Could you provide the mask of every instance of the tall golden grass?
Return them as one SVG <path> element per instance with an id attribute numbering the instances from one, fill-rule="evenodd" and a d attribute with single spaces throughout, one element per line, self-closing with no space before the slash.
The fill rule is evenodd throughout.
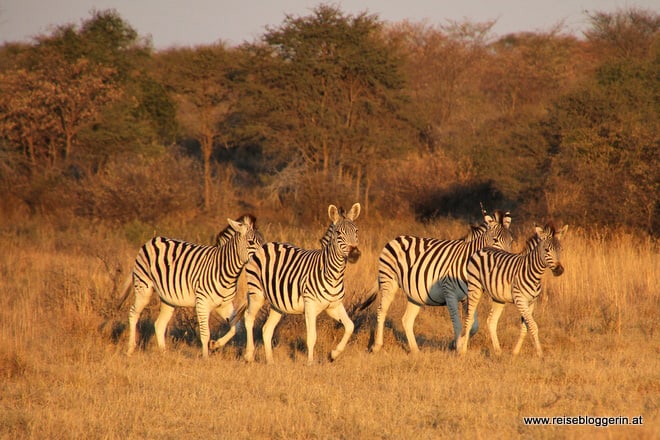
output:
<path id="1" fill-rule="evenodd" d="M 544 279 L 544 292 L 535 312 L 546 357 L 537 359 L 530 340 L 516 359 L 510 353 L 517 336 L 519 319 L 512 305 L 504 312 L 499 332 L 505 354 L 494 358 L 485 326 L 489 300 L 483 298 L 479 311 L 481 327 L 464 358 L 447 349 L 453 333 L 446 308 L 425 308 L 418 317 L 415 328 L 422 353 L 415 357 L 408 355 L 400 321 L 406 301 L 401 293 L 390 310 L 383 353 L 369 354 L 377 303 L 360 313 L 356 309 L 375 282 L 378 253 L 387 241 L 402 232 L 453 239 L 465 235 L 466 225 L 451 220 L 424 226 L 412 221 L 375 224 L 359 219 L 362 259 L 346 271 L 347 307 L 358 325 L 347 349 L 334 364 L 326 356 L 341 336 L 342 328 L 324 316 L 318 321 L 317 365 L 305 366 L 305 331 L 303 317 L 286 316 L 275 331 L 275 366 L 264 365 L 262 345 L 257 344 L 257 362 L 249 365 L 241 360 L 245 334 L 240 332 L 231 344 L 204 361 L 195 336 L 194 313 L 180 310 L 170 324 L 169 351 L 160 354 L 148 330 L 158 311 L 156 298 L 142 316 L 145 347 L 130 357 L 125 356 L 127 304 L 117 312 L 118 287 L 128 274 L 139 246 L 153 231 L 137 226 L 112 227 L 101 224 L 58 224 L 34 219 L 1 227 L 0 266 L 0 438 L 8 438 L 338 438 L 438 438 L 460 436 L 472 438 L 659 438 L 658 412 L 660 391 L 659 338 L 655 333 L 660 291 L 658 242 L 619 231 L 597 236 L 572 225 L 564 242 L 564 276 Z M 643 426 L 526 426 L 524 416 L 581 416 L 643 416 Z M 303 230 L 272 222 L 261 225 L 266 238 L 317 248 L 324 225 Z M 207 243 L 216 230 L 205 224 L 194 228 L 177 225 L 157 233 Z M 521 248 L 529 228 L 518 228 L 517 249 Z M 216 318 L 212 323 L 215 332 L 225 332 L 227 327 Z M 242 283 L 237 302 L 245 297 Z"/>

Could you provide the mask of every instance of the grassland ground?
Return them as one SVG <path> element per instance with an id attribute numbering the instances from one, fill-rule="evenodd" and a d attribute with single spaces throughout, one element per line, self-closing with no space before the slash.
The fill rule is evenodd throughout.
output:
<path id="1" fill-rule="evenodd" d="M 658 418 L 660 387 L 660 344 L 655 333 L 660 298 L 657 242 L 623 233 L 597 236 L 573 229 L 565 239 L 564 276 L 545 279 L 543 296 L 535 312 L 546 357 L 537 359 L 529 339 L 518 358 L 510 354 L 518 333 L 518 317 L 512 306 L 506 309 L 499 326 L 504 355 L 493 357 L 485 325 L 489 304 L 484 298 L 478 312 L 482 329 L 473 338 L 467 355 L 461 358 L 447 348 L 453 333 L 446 308 L 424 308 L 414 326 L 422 354 L 410 356 L 400 321 L 406 301 L 400 293 L 388 314 L 384 351 L 370 354 L 377 303 L 358 313 L 357 308 L 375 281 L 377 255 L 386 240 L 402 232 L 404 225 L 361 228 L 363 257 L 347 271 L 347 307 L 358 325 L 345 353 L 334 363 L 326 356 L 341 337 L 342 327 L 325 317 L 319 318 L 315 365 L 307 368 L 303 318 L 287 316 L 276 329 L 275 366 L 265 366 L 259 332 L 256 363 L 246 364 L 241 357 L 246 337 L 241 328 L 231 344 L 202 360 L 192 312 L 179 310 L 170 325 L 169 350 L 160 354 L 148 330 L 158 310 L 156 298 L 142 316 L 144 346 L 131 357 L 126 356 L 126 306 L 117 312 L 117 285 L 130 269 L 138 245 L 121 231 L 98 225 L 75 228 L 28 224 L 5 226 L 0 232 L 3 249 L 0 260 L 0 438 L 285 438 L 356 438 L 379 439 L 464 437 L 469 438 L 660 438 Z M 575 426 L 531 426 L 523 421 L 529 416 L 643 417 L 643 425 Z M 269 225 L 266 237 L 315 247 L 324 229 L 305 231 Z M 435 236 L 459 237 L 465 229 L 450 222 L 416 227 L 415 233 Z M 215 332 L 222 333 L 227 327 L 217 319 L 211 321 Z M 188 239 L 213 235 L 194 231 Z"/>

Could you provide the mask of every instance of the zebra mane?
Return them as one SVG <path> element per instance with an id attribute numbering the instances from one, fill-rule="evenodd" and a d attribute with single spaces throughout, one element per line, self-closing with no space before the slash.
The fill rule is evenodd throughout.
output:
<path id="1" fill-rule="evenodd" d="M 228 224 L 224 229 L 217 234 L 214 241 L 214 245 L 217 247 L 222 247 L 234 236 L 236 231 Z M 244 214 L 238 217 L 236 221 L 244 223 L 246 222 L 250 222 L 256 231 L 256 218 L 254 215 L 247 213 L 249 214 Z"/>
<path id="2" fill-rule="evenodd" d="M 553 221 L 549 221 L 544 227 L 544 231 L 548 231 L 549 234 L 554 236 L 556 231 L 556 228 Z"/>
<path id="3" fill-rule="evenodd" d="M 523 249 L 519 254 L 524 255 L 531 253 L 538 245 L 545 238 L 554 237 L 556 232 L 556 228 L 554 222 L 550 221 L 542 227 L 543 234 L 545 237 L 541 236 L 536 232 L 529 237 L 526 242 Z"/>
<path id="4" fill-rule="evenodd" d="M 324 235 L 321 239 L 320 242 L 322 248 L 329 244 L 334 228 L 335 224 L 331 223 L 328 228 Z"/>
<path id="5" fill-rule="evenodd" d="M 471 225 L 470 229 L 467 235 L 463 238 L 464 242 L 471 242 L 481 237 L 488 229 L 488 223 L 484 220 L 484 222 L 476 226 Z M 510 221 L 510 215 L 508 211 L 504 212 L 500 210 L 495 210 L 493 213 L 493 219 L 498 223 L 503 226 L 505 226 L 505 221 Z M 482 212 L 485 218 L 486 214 L 482 204 Z"/>
<path id="6" fill-rule="evenodd" d="M 467 243 L 474 241 L 480 237 L 486 232 L 488 228 L 486 223 L 483 223 L 479 225 L 470 225 L 470 229 L 465 237 L 463 237 L 463 241 Z"/>
<path id="7" fill-rule="evenodd" d="M 540 237 L 535 233 L 529 237 L 526 241 L 522 251 L 519 253 L 522 255 L 526 255 L 532 252 L 538 245 L 541 241 Z"/>
<path id="8" fill-rule="evenodd" d="M 554 237 L 556 230 L 554 223 L 555 222 L 549 221 L 542 227 L 541 228 L 542 230 L 544 235 L 548 237 Z"/>

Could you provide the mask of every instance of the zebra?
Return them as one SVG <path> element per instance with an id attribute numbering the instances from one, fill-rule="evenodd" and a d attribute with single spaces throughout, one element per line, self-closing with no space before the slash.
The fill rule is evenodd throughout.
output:
<path id="1" fill-rule="evenodd" d="M 557 231 L 551 223 L 543 227 L 535 226 L 535 234 L 528 239 L 523 252 L 516 254 L 490 248 L 483 249 L 472 255 L 468 264 L 468 311 L 463 329 L 457 345 L 457 351 L 461 354 L 466 353 L 470 336 L 465 330 L 475 318 L 477 306 L 483 292 L 487 292 L 493 300 L 488 319 L 488 326 L 494 350 L 497 355 L 501 354 L 501 349 L 497 335 L 497 324 L 506 303 L 514 303 L 522 316 L 519 338 L 513 350 L 514 356 L 519 353 L 528 330 L 533 336 L 538 357 L 542 357 L 543 353 L 538 336 L 538 327 L 533 317 L 534 304 L 541 292 L 541 277 L 547 269 L 551 270 L 554 276 L 559 276 L 565 271 L 561 262 L 561 246 L 560 239 L 567 233 L 568 225 Z"/>
<path id="2" fill-rule="evenodd" d="M 304 314 L 307 334 L 307 362 L 310 366 L 314 360 L 314 347 L 317 339 L 316 326 L 317 316 L 324 311 L 332 318 L 342 323 L 344 327 L 344 335 L 330 355 L 332 360 L 336 359 L 345 348 L 354 328 L 354 324 L 348 315 L 342 302 L 345 294 L 344 285 L 344 275 L 347 263 L 356 263 L 361 254 L 358 248 L 358 229 L 354 222 L 359 216 L 361 208 L 360 203 L 355 203 L 347 214 L 333 205 L 328 206 L 328 214 L 332 222 L 321 242 L 321 249 L 311 250 L 302 249 L 286 243 L 268 243 L 255 253 L 246 267 L 246 273 L 248 288 L 248 306 L 244 318 L 247 341 L 244 357 L 247 362 L 253 362 L 255 349 L 253 334 L 254 319 L 267 298 L 270 306 L 268 317 L 263 327 L 263 338 L 267 364 L 273 364 L 272 337 L 276 326 L 284 314 Z"/>
<path id="3" fill-rule="evenodd" d="M 381 292 L 381 300 L 377 314 L 377 328 L 371 351 L 378 352 L 382 348 L 385 321 L 388 310 L 399 288 L 405 292 L 408 300 L 402 321 L 410 351 L 413 355 L 419 352 L 413 329 L 415 319 L 422 306 L 447 306 L 454 330 L 453 347 L 461 331 L 461 324 L 458 305 L 465 300 L 467 292 L 467 261 L 473 252 L 489 245 L 510 250 L 513 239 L 510 231 L 511 217 L 509 212 L 495 211 L 492 217 L 482 208 L 484 222 L 480 225 L 472 228 L 465 238 L 454 240 L 445 240 L 404 235 L 391 240 L 383 249 L 379 255 L 377 290 Z M 479 324 L 475 321 L 471 333 L 476 332 Z"/>
<path id="4" fill-rule="evenodd" d="M 144 244 L 138 252 L 133 271 L 133 286 L 135 293 L 135 301 L 129 312 L 129 337 L 127 354 L 132 354 L 136 346 L 136 327 L 141 312 L 149 302 L 153 291 L 156 290 L 161 300 L 160 313 L 154 324 L 157 343 L 161 350 L 165 350 L 165 332 L 175 307 L 195 307 L 198 320 L 203 357 L 207 358 L 209 353 L 209 315 L 213 309 L 223 318 L 228 320 L 234 313 L 233 300 L 236 293 L 238 278 L 249 257 L 263 244 L 263 237 L 256 227 L 256 218 L 246 213 L 237 220 L 228 219 L 229 226 L 217 237 L 225 237 L 213 246 L 206 246 L 158 236 Z M 224 346 L 236 333 L 236 322 L 232 321 L 228 332 L 220 339 L 212 342 L 211 348 Z M 126 289 L 122 303 L 130 292 L 130 283 Z"/>

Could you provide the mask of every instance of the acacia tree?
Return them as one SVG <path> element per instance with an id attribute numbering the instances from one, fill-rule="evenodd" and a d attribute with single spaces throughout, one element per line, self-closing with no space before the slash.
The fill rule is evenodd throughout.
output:
<path id="1" fill-rule="evenodd" d="M 598 47 L 607 46 L 593 77 L 574 90 L 553 102 L 548 120 L 548 142 L 552 157 L 546 195 L 551 209 L 569 219 L 588 222 L 618 224 L 644 228 L 656 236 L 660 229 L 658 221 L 660 182 L 660 122 L 658 118 L 660 111 L 660 15 L 653 13 L 627 10 L 611 14 L 597 14 L 592 17 L 593 29 L 586 33 L 589 43 Z M 640 22 L 649 26 L 646 30 L 640 29 Z"/>
<path id="2" fill-rule="evenodd" d="M 398 114 L 403 84 L 399 60 L 391 43 L 384 36 L 381 24 L 376 17 L 363 13 L 356 16 L 345 15 L 335 7 L 320 4 L 309 17 L 287 16 L 280 27 L 268 30 L 261 42 L 245 48 L 250 56 L 252 80 L 247 83 L 251 107 L 261 130 L 267 155 L 272 157 L 282 179 L 296 176 L 290 184 L 283 185 L 295 192 L 301 184 L 300 178 L 317 174 L 325 186 L 335 191 L 347 185 L 354 185 L 356 194 L 366 190 L 374 161 L 399 145 L 405 130 Z"/>
<path id="3" fill-rule="evenodd" d="M 450 23 L 446 26 L 432 27 L 422 24 L 403 22 L 390 27 L 388 33 L 394 38 L 400 40 L 401 49 L 405 55 L 406 61 L 403 69 L 407 77 L 410 100 L 406 112 L 417 128 L 420 138 L 430 152 L 434 152 L 443 144 L 451 143 L 445 138 L 459 120 L 463 119 L 478 91 L 478 69 L 486 53 L 489 32 L 494 23 Z"/>
<path id="4" fill-rule="evenodd" d="M 40 79 L 40 75 L 35 72 L 30 72 L 24 69 L 17 69 L 0 74 L 0 129 L 7 141 L 17 147 L 32 168 L 36 168 L 40 162 L 48 163 L 50 154 L 42 148 L 47 144 L 45 140 L 50 132 L 54 129 L 55 121 L 48 113 L 48 109 L 44 104 L 44 98 L 46 85 Z"/>
<path id="5" fill-rule="evenodd" d="M 26 127 L 24 119 L 31 114 L 44 113 L 31 119 L 39 125 L 30 130 L 33 134 L 39 132 L 44 136 L 32 136 L 32 140 L 16 138 L 16 129 L 9 143 L 17 148 L 34 141 L 35 157 L 45 159 L 51 165 L 62 159 L 69 162 L 74 154 L 79 160 L 83 151 L 95 163 L 94 155 L 108 155 L 113 147 L 134 143 L 136 133 L 146 138 L 145 130 L 136 130 L 139 122 L 130 123 L 129 118 L 136 120 L 157 119 L 149 113 L 162 113 L 167 103 L 160 102 L 159 110 L 153 111 L 143 103 L 151 96 L 158 94 L 158 90 L 144 93 L 142 84 L 150 85 L 149 75 L 138 71 L 139 64 L 149 57 L 149 46 L 138 39 L 137 32 L 126 23 L 113 11 L 93 12 L 91 18 L 78 27 L 72 24 L 58 26 L 51 34 L 38 36 L 33 44 L 12 48 L 4 53 L 7 68 L 3 70 L 3 97 L 2 120 L 14 127 Z M 103 133 L 107 122 L 109 103 L 124 102 L 123 126 L 117 123 L 118 118 L 112 117 L 113 133 L 104 140 L 96 132 Z M 30 112 L 22 112 L 23 122 L 19 124 L 15 119 L 21 114 L 15 106 L 29 102 Z M 104 145 L 109 138 L 119 139 L 111 146 Z"/>
<path id="6" fill-rule="evenodd" d="M 87 59 L 81 58 L 70 64 L 56 53 L 42 54 L 40 57 L 41 63 L 38 68 L 32 70 L 20 69 L 4 72 L 0 77 L 0 123 L 9 139 L 25 151 L 29 161 L 33 166 L 37 166 L 37 158 L 45 159 L 45 165 L 54 166 L 60 157 L 66 161 L 70 158 L 76 136 L 82 128 L 96 119 L 102 106 L 119 96 L 120 91 L 109 81 L 115 71 L 111 69 L 93 65 Z"/>
<path id="7" fill-rule="evenodd" d="M 217 145 L 229 148 L 229 138 L 224 129 L 225 123 L 233 111 L 239 93 L 233 83 L 233 74 L 237 69 L 235 52 L 221 44 L 194 48 L 171 49 L 158 56 L 159 70 L 163 80 L 177 103 L 177 118 L 184 135 L 198 141 L 204 166 L 204 206 L 206 211 L 210 210 L 212 199 L 212 156 Z"/>

